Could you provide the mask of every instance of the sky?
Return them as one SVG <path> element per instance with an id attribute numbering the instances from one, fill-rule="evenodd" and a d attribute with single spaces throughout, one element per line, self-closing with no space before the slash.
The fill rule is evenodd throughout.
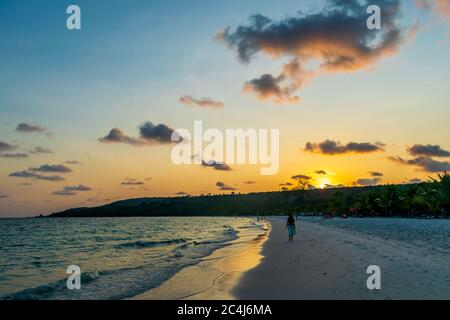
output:
<path id="1" fill-rule="evenodd" d="M 60 0 L 16 1 L 3 0 L 0 6 L 0 217 L 22 217 L 55 212 L 74 207 L 100 205 L 127 198 L 269 191 L 294 188 L 299 179 L 306 179 L 310 187 L 368 185 L 422 181 L 450 169 L 450 105 L 450 0 L 428 1 L 374 0 L 369 3 L 381 6 L 381 30 L 369 30 L 366 25 L 368 2 L 364 0 L 280 1 L 259 0 L 231 1 L 154 1 L 132 0 L 64 1 Z M 176 128 L 192 129 L 195 120 L 202 120 L 205 128 L 230 129 L 280 129 L 280 166 L 277 175 L 261 176 L 259 164 L 175 165 L 170 158 L 173 143 L 168 142 L 168 135 Z M 66 9 L 73 3 L 81 8 L 81 30 L 68 30 Z"/>

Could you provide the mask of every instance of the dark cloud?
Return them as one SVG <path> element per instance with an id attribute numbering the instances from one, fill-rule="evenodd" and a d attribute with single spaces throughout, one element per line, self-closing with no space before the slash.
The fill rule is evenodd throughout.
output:
<path id="1" fill-rule="evenodd" d="M 408 180 L 408 182 L 406 183 L 412 184 L 416 184 L 424 182 L 422 180 L 417 178 L 415 178 Z"/>
<path id="2" fill-rule="evenodd" d="M 3 199 L 10 198 L 10 196 L 6 194 L 0 192 L 0 199 Z"/>
<path id="3" fill-rule="evenodd" d="M 140 138 L 135 138 L 131 137 L 123 133 L 122 129 L 116 128 L 112 129 L 105 137 L 98 139 L 102 143 L 123 143 L 135 146 L 141 146 L 159 144 L 164 144 L 175 143 L 171 139 L 174 130 L 167 126 L 163 124 L 154 125 L 153 123 L 149 122 L 144 122 L 139 128 Z M 178 137 L 177 141 L 182 141 L 182 137 Z"/>
<path id="4" fill-rule="evenodd" d="M 50 154 L 54 152 L 50 149 L 45 147 L 38 146 L 29 151 L 29 152 L 33 154 Z"/>
<path id="5" fill-rule="evenodd" d="M 326 171 L 322 170 L 315 170 L 314 173 L 318 175 L 327 175 L 328 173 Z"/>
<path id="6" fill-rule="evenodd" d="M 185 192 L 181 191 L 174 194 L 177 196 L 188 196 L 189 194 Z"/>
<path id="7" fill-rule="evenodd" d="M 118 128 L 114 128 L 110 130 L 110 132 L 104 137 L 98 140 L 102 143 L 123 143 L 136 146 L 140 146 L 146 144 L 142 141 L 138 139 L 130 137 L 125 134 L 124 134 L 122 130 Z"/>
<path id="8" fill-rule="evenodd" d="M 22 123 L 18 124 L 15 130 L 21 132 L 35 132 L 42 133 L 48 131 L 44 127 L 37 125 L 25 123 Z"/>
<path id="9" fill-rule="evenodd" d="M 14 158 L 18 159 L 21 158 L 28 158 L 29 156 L 28 154 L 24 153 L 0 153 L 0 157 L 3 158 Z"/>
<path id="10" fill-rule="evenodd" d="M 124 180 L 121 184 L 122 185 L 133 186 L 140 185 L 144 185 L 144 182 L 141 181 L 136 179 L 128 178 Z"/>
<path id="11" fill-rule="evenodd" d="M 222 102 L 213 100 L 209 98 L 203 98 L 197 99 L 191 96 L 187 95 L 188 96 L 184 96 L 179 99 L 179 102 L 190 106 L 196 106 L 202 108 L 219 109 L 224 107 L 224 103 Z"/>
<path id="12" fill-rule="evenodd" d="M 65 162 L 66 164 L 75 165 L 82 165 L 83 163 L 76 160 L 69 160 Z"/>
<path id="13" fill-rule="evenodd" d="M 314 153 L 319 153 L 327 155 L 337 155 L 351 153 L 368 153 L 380 151 L 384 151 L 381 143 L 372 144 L 364 142 L 365 143 L 350 142 L 343 146 L 340 142 L 338 142 L 331 140 L 326 140 L 319 143 L 312 143 L 310 142 L 306 143 L 304 151 Z"/>
<path id="14" fill-rule="evenodd" d="M 44 164 L 43 166 L 37 167 L 29 168 L 30 171 L 40 172 L 53 173 L 65 173 L 72 172 L 72 169 L 62 164 L 58 165 L 56 165 Z"/>
<path id="15" fill-rule="evenodd" d="M 383 177 L 384 175 L 383 173 L 375 171 L 371 171 L 368 173 L 370 173 L 372 177 Z"/>
<path id="16" fill-rule="evenodd" d="M 254 181 L 244 181 L 244 184 L 249 184 L 249 185 L 257 183 Z"/>
<path id="17" fill-rule="evenodd" d="M 223 182 L 220 181 L 216 183 L 216 187 L 217 186 L 219 190 L 226 191 L 231 191 L 238 190 L 238 189 L 232 186 L 230 186 L 226 184 Z"/>
<path id="18" fill-rule="evenodd" d="M 79 191 L 83 192 L 86 191 L 90 191 L 93 189 L 90 187 L 85 185 L 79 184 L 81 185 L 71 186 L 65 186 L 64 189 L 66 191 Z"/>
<path id="19" fill-rule="evenodd" d="M 372 179 L 358 179 L 355 183 L 356 185 L 365 186 L 371 186 L 376 185 L 382 180 L 379 178 L 374 178 Z"/>
<path id="20" fill-rule="evenodd" d="M 298 175 L 292 176 L 291 178 L 295 180 L 312 180 L 312 177 L 305 175 L 300 174 Z"/>
<path id="21" fill-rule="evenodd" d="M 422 156 L 412 159 L 404 159 L 400 157 L 389 157 L 390 160 L 400 164 L 407 165 L 415 166 L 426 172 L 435 173 L 439 172 L 450 171 L 450 162 L 433 160 L 431 157 Z"/>
<path id="22" fill-rule="evenodd" d="M 205 161 L 203 159 L 202 164 L 202 166 L 206 167 L 210 167 L 216 169 L 214 170 L 226 171 L 230 171 L 232 170 L 231 167 L 224 163 L 213 161 L 215 160 Z"/>
<path id="23" fill-rule="evenodd" d="M 0 141 L 0 153 L 2 152 L 15 150 L 17 147 L 17 146 L 9 144 L 5 142 Z"/>
<path id="24" fill-rule="evenodd" d="M 408 148 L 407 151 L 410 155 L 415 156 L 440 157 L 448 157 L 450 156 L 450 152 L 441 148 L 439 145 L 419 145 L 417 144 L 413 146 Z"/>
<path id="25" fill-rule="evenodd" d="M 57 175 L 53 175 L 49 176 L 37 174 L 37 173 L 26 170 L 22 171 L 21 171 L 10 173 L 9 176 L 11 177 L 26 178 L 42 180 L 49 181 L 61 181 L 65 180 L 65 178 Z"/>
<path id="26" fill-rule="evenodd" d="M 329 0 L 324 8 L 313 13 L 300 13 L 296 16 L 284 18 L 278 21 L 273 20 L 268 17 L 258 14 L 251 16 L 248 24 L 239 26 L 233 30 L 228 27 L 216 35 L 216 40 L 224 43 L 235 52 L 241 62 L 248 63 L 258 54 L 262 54 L 274 59 L 286 59 L 291 60 L 284 67 L 280 74 L 276 76 L 266 74 L 256 79 L 247 82 L 244 88 L 257 94 L 260 99 L 270 99 L 275 102 L 286 103 L 299 101 L 298 97 L 293 94 L 301 88 L 305 80 L 323 73 L 334 72 L 349 72 L 367 69 L 375 64 L 382 58 L 396 53 L 406 36 L 412 33 L 413 29 L 401 29 L 397 24 L 397 19 L 400 15 L 400 0 L 367 0 L 355 1 Z M 381 9 L 382 26 L 381 30 L 371 30 L 367 28 L 366 23 L 368 16 L 366 10 L 369 5 L 379 5 Z M 303 66 L 313 61 L 318 61 L 318 67 L 307 71 Z"/>
<path id="27" fill-rule="evenodd" d="M 65 186 L 62 190 L 58 190 L 52 193 L 53 195 L 62 196 L 73 196 L 78 194 L 78 192 L 85 192 L 90 191 L 93 189 L 89 187 L 84 185 L 79 184 L 81 185 L 69 186 Z"/>

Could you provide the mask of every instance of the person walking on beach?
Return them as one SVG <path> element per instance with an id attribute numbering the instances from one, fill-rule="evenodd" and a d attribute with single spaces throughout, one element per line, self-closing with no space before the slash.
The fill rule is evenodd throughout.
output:
<path id="1" fill-rule="evenodd" d="M 296 232 L 295 220 L 292 215 L 293 214 L 289 214 L 287 221 L 286 230 L 287 228 L 289 239 L 289 241 L 293 241 L 293 238 Z"/>

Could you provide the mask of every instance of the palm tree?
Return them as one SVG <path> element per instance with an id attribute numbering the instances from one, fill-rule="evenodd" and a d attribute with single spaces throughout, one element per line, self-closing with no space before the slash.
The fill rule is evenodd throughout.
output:
<path id="1" fill-rule="evenodd" d="M 392 216 L 394 213 L 394 211 L 398 210 L 402 201 L 401 196 L 400 198 L 399 192 L 396 186 L 392 185 L 386 185 L 381 192 L 376 200 L 376 201 L 383 211 L 385 216 Z"/>

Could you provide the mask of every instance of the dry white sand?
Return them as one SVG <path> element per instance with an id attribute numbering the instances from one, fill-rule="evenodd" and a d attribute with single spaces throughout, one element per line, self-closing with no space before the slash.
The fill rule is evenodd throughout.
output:
<path id="1" fill-rule="evenodd" d="M 393 241 L 370 235 L 331 227 L 320 223 L 304 222 L 300 217 L 297 223 L 297 234 L 293 242 L 288 242 L 284 219 L 270 218 L 272 227 L 269 238 L 263 245 L 262 253 L 263 259 L 260 264 L 243 275 L 237 285 L 231 291 L 233 297 L 239 299 L 450 299 L 450 260 L 448 255 L 436 252 L 417 250 L 405 243 Z M 381 290 L 368 290 L 366 284 L 368 276 L 365 269 L 370 265 L 378 265 L 381 269 Z"/>

